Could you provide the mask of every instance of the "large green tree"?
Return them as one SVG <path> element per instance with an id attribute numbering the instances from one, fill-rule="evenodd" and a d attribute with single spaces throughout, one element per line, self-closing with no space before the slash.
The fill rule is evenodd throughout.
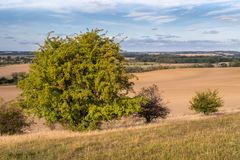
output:
<path id="1" fill-rule="evenodd" d="M 95 29 L 72 37 L 61 38 L 48 35 L 43 45 L 39 49 L 33 62 L 29 75 L 24 79 L 20 81 L 18 85 L 23 91 L 22 95 L 23 97 L 21 105 L 29 111 L 40 117 L 45 117 L 48 123 L 52 123 L 59 122 L 65 126 L 75 130 L 89 129 L 96 128 L 101 120 L 109 120 L 118 117 L 136 112 L 140 110 L 140 104 L 143 100 L 139 97 L 133 98 L 128 97 L 128 92 L 132 90 L 133 83 L 129 81 L 131 75 L 127 74 L 123 65 L 124 57 L 119 54 L 120 50 L 119 44 L 114 42 L 114 40 L 108 37 L 99 30 Z"/>

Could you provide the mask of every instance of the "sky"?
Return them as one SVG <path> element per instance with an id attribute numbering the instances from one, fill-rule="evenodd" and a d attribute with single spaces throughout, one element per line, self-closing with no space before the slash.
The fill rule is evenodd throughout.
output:
<path id="1" fill-rule="evenodd" d="M 73 35 L 87 31 L 87 29 L 96 29 L 94 28 L 104 29 L 110 37 L 119 37 L 116 39 L 123 40 L 120 43 L 122 50 L 131 51 L 194 51 L 231 50 L 240 51 L 240 0 L 0 0 L 0 50 L 11 51 L 34 51 L 38 49 L 50 31 L 54 31 L 54 35 L 62 36 Z"/>

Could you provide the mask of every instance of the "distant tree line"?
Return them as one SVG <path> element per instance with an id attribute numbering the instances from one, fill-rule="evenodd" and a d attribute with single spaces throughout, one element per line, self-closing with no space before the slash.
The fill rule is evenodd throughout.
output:
<path id="1" fill-rule="evenodd" d="M 240 60 L 235 60 L 228 65 L 231 67 L 240 67 Z"/>
<path id="2" fill-rule="evenodd" d="M 146 67 L 136 66 L 126 66 L 126 68 L 125 68 L 127 73 L 136 73 L 147 72 L 157 70 L 170 69 L 174 69 L 177 67 L 171 66 L 150 66 Z"/>
<path id="3" fill-rule="evenodd" d="M 32 61 L 33 57 L 23 56 L 15 56 L 17 57 L 13 56 L 0 56 L 0 66 L 2 65 L 17 64 L 21 64 L 32 63 Z"/>
<path id="4" fill-rule="evenodd" d="M 137 55 L 135 58 L 136 61 L 145 62 L 150 62 L 167 63 L 214 63 L 225 62 L 229 62 L 240 61 L 240 57 L 236 57 L 212 56 L 189 56 L 171 55 L 164 54 L 156 55 L 145 54 L 143 55 Z"/>

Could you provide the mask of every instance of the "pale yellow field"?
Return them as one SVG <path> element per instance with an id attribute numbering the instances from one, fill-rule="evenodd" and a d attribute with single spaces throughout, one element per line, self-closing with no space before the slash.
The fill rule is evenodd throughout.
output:
<path id="1" fill-rule="evenodd" d="M 10 65 L 2 67 L 0 67 L 0 77 L 4 76 L 5 77 L 10 77 L 12 73 L 19 72 L 28 72 L 29 68 L 29 64 L 19 64 L 17 65 Z M 1 97 L 6 101 L 12 100 L 17 97 L 17 96 L 20 92 L 20 90 L 15 87 L 17 86 L 0 86 L 0 97 Z"/>
<path id="2" fill-rule="evenodd" d="M 170 108 L 173 115 L 182 115 L 192 113 L 189 109 L 189 101 L 196 91 L 202 91 L 206 89 L 218 89 L 220 93 L 224 100 L 225 104 L 222 109 L 225 110 L 240 109 L 240 68 L 190 68 L 188 69 L 180 69 L 164 70 L 142 73 L 134 74 L 140 79 L 135 82 L 135 90 L 139 91 L 141 87 L 145 87 L 154 84 L 158 85 L 159 89 L 162 91 L 162 95 Z"/>
<path id="3" fill-rule="evenodd" d="M 20 92 L 20 88 L 19 90 L 16 86 L 0 86 L 0 97 L 3 98 L 4 101 L 8 101 L 12 100 L 16 98 Z"/>
<path id="4" fill-rule="evenodd" d="M 135 86 L 134 88 L 136 92 L 140 90 L 141 87 L 146 87 L 154 84 L 158 85 L 159 88 L 165 101 L 168 102 L 168 106 L 171 110 L 171 114 L 174 116 L 179 116 L 194 113 L 189 110 L 189 101 L 196 91 L 201 91 L 207 89 L 218 89 L 225 102 L 225 106 L 221 110 L 232 111 L 230 110 L 240 109 L 240 68 L 190 68 L 186 69 L 181 69 L 163 70 L 150 72 L 140 73 L 134 74 L 140 79 L 135 81 Z M 2 97 L 6 100 L 10 100 L 15 98 L 21 91 L 14 86 L 0 86 L 0 97 Z M 28 65 L 15 65 L 13 66 L 5 67 L 8 69 L 0 68 L 0 75 L 8 75 L 13 72 L 17 72 L 28 71 L 29 68 Z"/>
<path id="5" fill-rule="evenodd" d="M 7 77 L 11 76 L 12 73 L 17 72 L 28 72 L 29 68 L 29 64 L 18 64 L 16 65 L 10 65 L 2 67 L 0 67 L 0 77 L 4 76 Z"/>

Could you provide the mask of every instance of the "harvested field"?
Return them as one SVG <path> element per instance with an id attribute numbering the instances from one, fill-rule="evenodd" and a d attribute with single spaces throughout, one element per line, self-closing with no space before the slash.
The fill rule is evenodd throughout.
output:
<path id="1" fill-rule="evenodd" d="M 225 102 L 223 110 L 230 110 L 239 108 L 240 90 L 240 68 L 191 68 L 187 69 L 181 69 L 163 70 L 143 73 L 139 73 L 135 74 L 140 80 L 135 80 L 135 90 L 139 91 L 141 87 L 146 87 L 153 84 L 156 84 L 162 92 L 162 95 L 170 108 L 173 115 L 182 115 L 192 113 L 189 109 L 189 102 L 194 95 L 196 91 L 202 91 L 208 89 L 218 89 Z"/>
<path id="2" fill-rule="evenodd" d="M 11 76 L 12 73 L 21 72 L 28 72 L 29 70 L 29 64 L 18 64 L 16 65 L 11 65 L 3 66 L 1 67 L 0 65 L 0 77 L 7 77 Z"/>
<path id="3" fill-rule="evenodd" d="M 0 97 L 3 98 L 4 101 L 8 101 L 12 100 L 16 98 L 20 92 L 20 88 L 19 90 L 16 86 L 0 86 Z"/>
<path id="4" fill-rule="evenodd" d="M 29 70 L 29 64 L 16 64 L 18 65 L 14 65 L 2 66 L 0 68 L 0 77 L 10 77 L 12 73 L 21 72 L 28 72 Z M 20 92 L 20 90 L 15 86 L 0 86 L 0 97 L 1 97 L 6 101 L 12 100 L 15 99 Z"/>
<path id="5" fill-rule="evenodd" d="M 168 106 L 171 110 L 171 114 L 174 116 L 179 116 L 194 113 L 189 110 L 189 101 L 196 91 L 201 91 L 207 89 L 218 89 L 225 102 L 225 106 L 221 110 L 235 110 L 240 108 L 239 104 L 240 94 L 240 68 L 189 68 L 185 69 L 180 69 L 162 70 L 150 72 L 140 73 L 134 74 L 140 79 L 135 81 L 135 85 L 134 90 L 139 91 L 141 87 L 146 87 L 154 84 L 158 85 L 161 91 L 165 101 L 168 102 Z M 2 97 L 6 100 L 10 100 L 15 98 L 21 91 L 14 86 L 0 86 L 0 97 Z M 0 68 L 0 75 L 6 75 L 11 73 L 16 72 L 28 71 L 29 68 L 28 65 L 13 65 Z"/>

